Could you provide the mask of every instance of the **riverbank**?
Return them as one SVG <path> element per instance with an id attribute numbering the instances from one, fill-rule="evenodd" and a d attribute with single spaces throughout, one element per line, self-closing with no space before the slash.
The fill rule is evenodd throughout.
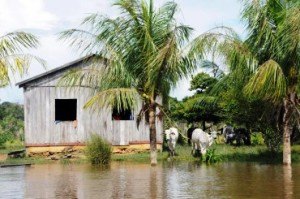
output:
<path id="1" fill-rule="evenodd" d="M 222 144 L 211 146 L 211 151 L 214 152 L 210 154 L 216 162 L 252 162 L 265 163 L 280 164 L 282 161 L 282 153 L 272 153 L 267 150 L 266 146 L 261 145 L 257 146 L 244 146 L 236 147 Z M 88 160 L 84 157 L 72 159 L 50 160 L 43 157 L 35 157 L 13 158 L 0 159 L 0 164 L 29 164 L 27 163 L 36 164 L 56 163 L 58 162 L 63 164 L 74 163 L 88 163 Z M 201 161 L 199 157 L 193 157 L 191 154 L 191 146 L 180 146 L 180 145 L 176 147 L 176 151 L 177 155 L 173 158 L 169 158 L 168 152 L 158 152 L 158 162 L 167 161 L 183 161 L 190 162 Z M 149 162 L 149 152 L 139 152 L 141 153 L 121 154 L 112 154 L 112 161 L 123 162 L 130 162 L 145 163 Z M 294 145 L 292 148 L 292 159 L 293 163 L 300 163 L 300 145 Z M 0 156 L 3 157 L 10 151 L 8 150 L 0 150 Z"/>
<path id="2" fill-rule="evenodd" d="M 241 146 L 239 147 L 226 145 L 224 144 L 215 145 L 209 149 L 214 152 L 210 155 L 218 162 L 252 162 L 265 163 L 280 164 L 282 161 L 282 152 L 272 153 L 268 151 L 266 146 L 262 145 L 256 146 Z M 176 161 L 201 161 L 199 157 L 193 157 L 191 154 L 191 146 L 177 146 L 176 149 L 176 156 L 171 160 Z M 122 154 L 113 156 L 113 161 L 139 162 L 145 162 L 149 161 L 149 153 L 142 153 L 140 154 Z M 292 147 L 292 159 L 293 163 L 300 163 L 300 145 L 296 145 Z M 168 152 L 158 153 L 158 161 L 170 160 Z"/>

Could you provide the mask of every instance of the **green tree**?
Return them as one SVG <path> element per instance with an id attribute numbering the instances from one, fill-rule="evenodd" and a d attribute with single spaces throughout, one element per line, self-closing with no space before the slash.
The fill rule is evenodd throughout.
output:
<path id="1" fill-rule="evenodd" d="M 298 120 L 299 116 L 297 95 L 299 90 L 299 86 L 300 52 L 300 22 L 299 1 L 295 0 L 258 0 L 254 1 L 244 1 L 244 8 L 242 12 L 242 17 L 247 25 L 247 30 L 248 34 L 246 40 L 242 40 L 236 33 L 229 28 L 222 27 L 209 31 L 198 38 L 193 47 L 201 52 L 205 51 L 216 52 L 222 55 L 231 71 L 231 75 L 235 77 L 231 83 L 242 85 L 238 82 L 245 82 L 247 85 L 239 89 L 249 98 L 254 98 L 266 100 L 273 104 L 274 108 L 283 107 L 283 113 L 276 118 L 277 129 L 283 132 L 283 164 L 287 165 L 291 165 L 291 156 L 290 137 L 294 123 Z"/>
<path id="2" fill-rule="evenodd" d="M 24 113 L 23 108 L 21 105 L 8 102 L 3 102 L 5 103 L 0 104 L 0 146 L 4 144 L 6 141 L 10 141 L 18 139 L 23 141 L 24 119 Z"/>
<path id="3" fill-rule="evenodd" d="M 70 85 L 80 85 L 85 82 L 89 82 L 89 86 L 96 88 L 97 94 L 87 102 L 86 107 L 90 107 L 96 105 L 99 107 L 115 106 L 119 109 L 127 109 L 135 106 L 138 99 L 142 99 L 143 103 L 143 107 L 139 114 L 139 118 L 144 117 L 149 118 L 150 138 L 150 157 L 152 166 L 157 164 L 156 128 L 157 109 L 162 109 L 162 104 L 166 102 L 171 88 L 175 86 L 178 81 L 192 72 L 195 68 L 195 63 L 192 56 L 189 58 L 186 53 L 187 49 L 185 47 L 191 34 L 192 28 L 176 22 L 175 17 L 178 7 L 175 2 L 167 2 L 162 7 L 155 9 L 153 4 L 153 0 L 117 0 L 113 5 L 118 7 L 122 14 L 115 18 L 108 18 L 104 16 L 96 14 L 92 14 L 83 21 L 83 29 L 73 29 L 65 31 L 61 34 L 61 38 L 69 40 L 72 46 L 77 47 L 85 53 L 95 53 L 101 57 L 105 57 L 108 63 L 105 69 L 86 70 L 74 71 L 64 77 L 62 81 Z M 161 104 L 159 99 L 163 99 Z"/>
<path id="4" fill-rule="evenodd" d="M 199 93 L 209 93 L 210 91 L 214 86 L 217 82 L 217 79 L 213 77 L 211 77 L 206 73 L 204 73 L 202 72 L 193 77 L 190 84 L 191 84 L 190 89 L 191 90 L 195 90 Z"/>
<path id="5" fill-rule="evenodd" d="M 202 122 L 203 129 L 205 129 L 205 121 L 214 122 L 219 122 L 221 119 L 222 111 L 220 107 L 216 97 L 210 94 L 211 90 L 218 81 L 218 79 L 211 76 L 202 72 L 195 75 L 192 79 L 190 83 L 190 90 L 198 91 L 194 95 L 185 98 L 181 101 L 174 99 L 170 100 L 169 113 L 172 119 L 178 121 L 184 121 L 189 123 Z"/>

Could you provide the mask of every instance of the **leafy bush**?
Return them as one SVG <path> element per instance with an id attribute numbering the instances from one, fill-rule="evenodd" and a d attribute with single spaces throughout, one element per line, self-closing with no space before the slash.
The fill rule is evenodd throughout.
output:
<path id="1" fill-rule="evenodd" d="M 0 147 L 5 147 L 4 144 L 9 141 L 17 140 L 17 142 L 24 140 L 24 124 L 23 119 L 24 121 L 24 116 L 23 108 L 21 105 L 8 102 L 3 102 L 5 103 L 0 104 Z"/>
<path id="2" fill-rule="evenodd" d="M 263 145 L 264 143 L 264 139 L 262 134 L 260 133 L 252 133 L 251 136 L 251 141 L 253 145 Z"/>
<path id="3" fill-rule="evenodd" d="M 93 134 L 90 139 L 87 143 L 86 150 L 87 156 L 91 163 L 95 165 L 106 165 L 110 163 L 111 159 L 112 152 L 112 148 L 110 144 L 104 139 L 98 135 L 94 134 Z"/>
<path id="4" fill-rule="evenodd" d="M 6 149 L 14 149 L 23 148 L 24 146 L 22 141 L 17 139 L 13 140 L 10 140 L 5 142 L 3 145 Z"/>
<path id="5" fill-rule="evenodd" d="M 268 148 L 271 152 L 278 152 L 280 150 L 280 146 L 282 142 L 282 136 L 280 132 L 272 129 L 270 128 L 268 128 L 263 134 L 264 141 Z"/>
<path id="6" fill-rule="evenodd" d="M 221 161 L 222 159 L 220 155 L 218 155 L 215 153 L 216 149 L 217 148 L 211 148 L 213 149 L 208 149 L 205 155 L 202 156 L 202 161 L 206 163 L 216 163 Z"/>
<path id="7" fill-rule="evenodd" d="M 1 132 L 2 129 L 0 127 L 0 145 L 1 147 L 5 147 L 4 144 L 9 141 L 12 141 L 14 139 L 14 135 L 12 133 L 8 132 Z"/>

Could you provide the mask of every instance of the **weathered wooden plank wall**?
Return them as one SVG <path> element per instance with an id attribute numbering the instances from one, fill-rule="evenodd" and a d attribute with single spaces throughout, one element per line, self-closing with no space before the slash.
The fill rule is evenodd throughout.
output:
<path id="1" fill-rule="evenodd" d="M 63 74 L 57 72 L 57 74 L 42 79 L 25 86 L 24 88 L 25 127 L 25 140 L 27 145 L 37 145 L 42 144 L 47 145 L 73 143 L 83 143 L 89 138 L 92 133 L 98 134 L 105 138 L 114 145 L 127 145 L 131 142 L 137 142 L 135 143 L 149 141 L 149 126 L 143 120 L 138 129 L 135 120 L 127 121 L 113 121 L 112 116 L 111 109 L 107 108 L 97 112 L 92 111 L 88 109 L 83 109 L 84 105 L 93 93 L 91 89 L 87 88 L 74 88 L 56 87 L 59 79 Z M 75 123 L 71 121 L 59 122 L 55 122 L 55 99 L 77 99 L 77 128 Z M 162 121 L 157 121 L 157 140 L 161 143 Z M 136 119 L 141 106 L 141 102 L 134 114 Z M 86 66 L 77 66 L 81 68 Z"/>

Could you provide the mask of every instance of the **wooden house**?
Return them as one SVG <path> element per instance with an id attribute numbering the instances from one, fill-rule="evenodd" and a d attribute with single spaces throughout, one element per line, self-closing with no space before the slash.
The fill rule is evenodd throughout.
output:
<path id="1" fill-rule="evenodd" d="M 142 104 L 140 101 L 137 110 L 125 112 L 113 117 L 114 112 L 112 107 L 102 109 L 98 111 L 93 111 L 89 109 L 83 109 L 84 105 L 93 94 L 93 89 L 86 87 L 76 87 L 72 88 L 58 87 L 57 83 L 65 73 L 72 69 L 89 67 L 93 63 L 89 60 L 94 56 L 87 56 L 44 73 L 18 83 L 19 88 L 23 88 L 24 94 L 25 130 L 25 142 L 27 151 L 34 151 L 38 152 L 49 151 L 59 151 L 63 149 L 67 146 L 84 146 L 91 134 L 98 134 L 107 140 L 114 146 L 138 148 L 149 148 L 149 125 L 143 120 L 137 128 L 136 121 L 137 115 Z M 158 147 L 160 147 L 162 142 L 162 121 L 157 120 L 157 135 Z M 96 67 L 104 67 L 104 61 L 99 61 Z"/>

